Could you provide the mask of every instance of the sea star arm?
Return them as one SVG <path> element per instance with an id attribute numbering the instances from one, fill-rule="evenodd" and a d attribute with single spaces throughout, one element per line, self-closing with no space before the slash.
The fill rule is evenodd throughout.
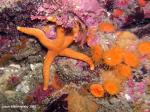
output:
<path id="1" fill-rule="evenodd" d="M 38 38 L 38 39 L 42 44 L 43 45 L 47 48 L 52 49 L 54 49 L 55 48 L 53 42 L 47 38 L 42 30 L 35 28 L 21 27 L 19 27 L 18 25 L 17 30 L 29 35 L 34 36 L 37 38 Z"/>
<path id="2" fill-rule="evenodd" d="M 64 49 L 62 52 L 59 53 L 60 56 L 65 56 L 70 57 L 76 59 L 78 59 L 84 61 L 90 65 L 90 69 L 93 70 L 94 70 L 94 66 L 93 62 L 90 57 L 89 57 L 86 55 L 75 51 L 69 48 Z"/>
<path id="3" fill-rule="evenodd" d="M 61 47 L 63 44 L 65 40 L 64 35 L 64 29 L 61 27 L 57 27 L 56 32 L 56 38 L 53 43 L 54 43 L 55 47 Z"/>
<path id="4" fill-rule="evenodd" d="M 73 36 L 71 35 L 69 35 L 65 37 L 65 41 L 62 47 L 63 49 L 68 47 L 73 41 Z"/>
<path id="5" fill-rule="evenodd" d="M 45 58 L 43 67 L 43 71 L 44 85 L 43 90 L 47 90 L 48 89 L 48 85 L 50 78 L 50 67 L 54 58 L 56 57 L 56 53 L 52 51 L 48 51 L 48 52 Z"/>

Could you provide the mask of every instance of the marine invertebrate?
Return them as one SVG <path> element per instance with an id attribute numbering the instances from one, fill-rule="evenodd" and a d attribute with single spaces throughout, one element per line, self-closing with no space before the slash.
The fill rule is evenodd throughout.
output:
<path id="1" fill-rule="evenodd" d="M 138 0 L 138 4 L 142 7 L 144 7 L 146 5 L 147 1 L 145 0 Z"/>
<path id="2" fill-rule="evenodd" d="M 116 74 L 117 78 L 122 79 L 120 80 L 125 80 L 130 78 L 131 74 L 131 68 L 127 65 L 123 64 L 119 64 L 116 68 Z"/>
<path id="3" fill-rule="evenodd" d="M 99 25 L 99 30 L 102 32 L 113 32 L 117 29 L 116 28 L 112 23 L 106 22 L 101 22 Z"/>
<path id="4" fill-rule="evenodd" d="M 67 48 L 73 41 L 74 36 L 72 35 L 65 36 L 64 33 L 64 31 L 62 27 L 57 27 L 57 36 L 56 34 L 57 38 L 55 40 L 51 40 L 46 37 L 43 31 L 39 29 L 33 28 L 19 27 L 18 25 L 17 30 L 18 30 L 29 35 L 35 36 L 48 50 L 48 52 L 46 56 L 44 61 L 43 72 L 44 84 L 44 88 L 42 89 L 46 90 L 48 89 L 48 85 L 50 77 L 49 75 L 50 71 L 50 69 L 49 69 L 51 64 L 55 57 L 59 55 L 60 56 L 65 56 L 70 57 L 72 58 L 81 60 L 86 62 L 90 65 L 90 69 L 92 70 L 94 69 L 94 65 L 91 59 L 92 58 L 90 58 L 86 55 L 75 51 L 69 48 Z"/>
<path id="5" fill-rule="evenodd" d="M 104 90 L 102 85 L 100 84 L 92 84 L 90 87 L 90 91 L 93 96 L 98 97 L 103 97 L 104 95 Z"/>
<path id="6" fill-rule="evenodd" d="M 110 66 L 114 66 L 121 63 L 123 58 L 123 49 L 122 49 L 118 47 L 113 47 L 107 51 L 105 51 L 103 55 L 104 63 Z"/>
<path id="7" fill-rule="evenodd" d="M 95 62 L 96 63 L 98 63 L 102 57 L 103 50 L 101 46 L 102 45 L 93 45 L 95 46 L 91 46 L 91 50 L 92 58 Z"/>
<path id="8" fill-rule="evenodd" d="M 116 79 L 112 80 L 107 80 L 103 82 L 104 89 L 111 95 L 115 95 L 119 93 L 120 89 L 120 85 Z"/>
<path id="9" fill-rule="evenodd" d="M 112 16 L 113 14 L 113 16 L 118 18 L 119 17 L 123 15 L 124 11 L 121 9 L 114 9 L 113 12 Z"/>
<path id="10" fill-rule="evenodd" d="M 137 39 L 136 35 L 128 31 L 119 31 L 121 32 L 117 32 L 116 35 L 116 44 L 120 47 L 124 49 L 130 49 L 131 51 L 131 46 L 134 46 L 136 44 L 137 40 Z"/>
<path id="11" fill-rule="evenodd" d="M 137 47 L 138 50 L 141 55 L 149 55 L 150 53 L 150 42 L 148 41 L 142 41 L 144 42 L 140 42 Z"/>
<path id="12" fill-rule="evenodd" d="M 126 51 L 124 54 L 124 64 L 125 62 L 128 66 L 133 67 L 137 67 L 139 64 L 139 60 L 138 56 L 134 53 Z"/>

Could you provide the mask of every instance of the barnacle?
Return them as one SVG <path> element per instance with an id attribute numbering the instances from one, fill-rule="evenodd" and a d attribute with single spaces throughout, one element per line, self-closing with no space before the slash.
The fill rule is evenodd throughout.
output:
<path id="1" fill-rule="evenodd" d="M 101 84 L 92 84 L 90 87 L 90 91 L 93 96 L 98 97 L 103 97 L 104 95 L 104 90 Z"/>

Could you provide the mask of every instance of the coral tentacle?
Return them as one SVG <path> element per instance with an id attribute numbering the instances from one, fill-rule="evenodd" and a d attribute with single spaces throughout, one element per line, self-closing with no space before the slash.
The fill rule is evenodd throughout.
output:
<path id="1" fill-rule="evenodd" d="M 64 56 L 71 57 L 72 58 L 81 60 L 89 64 L 90 65 L 90 69 L 93 70 L 94 70 L 94 66 L 93 62 L 90 57 L 89 57 L 86 55 L 75 51 L 69 48 L 64 49 L 61 53 L 60 51 L 59 55 Z"/>

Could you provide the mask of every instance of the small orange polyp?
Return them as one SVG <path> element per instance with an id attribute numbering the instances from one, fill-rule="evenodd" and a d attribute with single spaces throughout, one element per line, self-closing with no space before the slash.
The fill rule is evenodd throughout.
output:
<path id="1" fill-rule="evenodd" d="M 99 25 L 99 30 L 102 32 L 107 32 L 108 33 L 113 32 L 117 29 L 116 28 L 112 23 L 106 22 L 101 22 Z"/>
<path id="2" fill-rule="evenodd" d="M 113 47 L 115 48 L 112 48 L 109 50 L 105 52 L 104 53 L 103 57 L 105 64 L 109 65 L 110 66 L 114 66 L 120 64 L 122 62 L 123 54 L 123 49 L 122 49 L 118 47 Z"/>
<path id="3" fill-rule="evenodd" d="M 114 9 L 113 14 L 114 17 L 121 17 L 119 16 L 123 15 L 123 10 L 119 9 Z"/>
<path id="4" fill-rule="evenodd" d="M 92 84 L 90 87 L 90 91 L 93 96 L 98 97 L 103 97 L 104 95 L 104 90 L 101 84 Z"/>
<path id="5" fill-rule="evenodd" d="M 124 55 L 124 61 L 128 66 L 133 67 L 137 67 L 139 64 L 139 60 L 138 56 L 134 53 L 130 52 L 125 52 Z"/>
<path id="6" fill-rule="evenodd" d="M 102 57 L 103 50 L 101 46 L 102 45 L 94 45 L 96 46 L 91 46 L 92 59 L 97 63 L 99 62 Z"/>
<path id="7" fill-rule="evenodd" d="M 142 55 L 146 55 L 150 54 L 150 42 L 148 41 L 144 41 L 140 43 L 139 43 L 137 48 L 140 54 Z"/>
<path id="8" fill-rule="evenodd" d="M 104 89 L 111 95 L 115 95 L 119 93 L 120 89 L 119 83 L 118 83 L 114 80 L 109 80 L 111 81 L 107 80 L 109 81 L 104 81 L 103 85 L 104 83 Z"/>
<path id="9" fill-rule="evenodd" d="M 131 74 L 131 69 L 128 65 L 122 64 L 121 64 L 117 66 L 116 69 L 116 74 L 117 78 L 122 79 L 120 80 L 125 80 L 130 78 Z"/>

